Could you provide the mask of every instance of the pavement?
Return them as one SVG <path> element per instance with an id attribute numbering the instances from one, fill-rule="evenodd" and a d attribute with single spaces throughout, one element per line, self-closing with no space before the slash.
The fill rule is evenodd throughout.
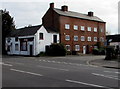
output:
<path id="1" fill-rule="evenodd" d="M 109 68 L 120 69 L 120 62 L 113 60 L 104 60 L 104 58 L 102 59 L 94 59 L 87 62 L 89 65 L 101 66 L 102 67 Z"/>

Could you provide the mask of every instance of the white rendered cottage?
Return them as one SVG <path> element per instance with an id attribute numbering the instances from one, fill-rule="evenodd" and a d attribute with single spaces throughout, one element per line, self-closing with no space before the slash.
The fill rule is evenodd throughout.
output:
<path id="1" fill-rule="evenodd" d="M 39 54 L 41 52 L 45 52 L 45 50 L 46 46 L 51 45 L 53 43 L 59 43 L 59 34 L 60 33 L 56 32 L 56 30 L 49 28 L 44 28 L 44 26 L 40 25 L 36 26 L 32 26 L 23 28 L 17 30 L 13 33 L 12 34 L 11 36 L 6 38 L 6 49 L 8 54 L 13 55 L 28 55 L 35 56 Z"/>

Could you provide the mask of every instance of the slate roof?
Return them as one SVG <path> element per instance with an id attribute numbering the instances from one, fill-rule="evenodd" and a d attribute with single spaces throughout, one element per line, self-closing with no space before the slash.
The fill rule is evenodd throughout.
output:
<path id="1" fill-rule="evenodd" d="M 45 29 L 46 29 L 48 33 L 59 33 L 58 30 L 53 27 L 45 27 Z"/>
<path id="2" fill-rule="evenodd" d="M 39 30 L 42 25 L 38 25 L 36 26 L 24 27 L 25 28 L 16 29 L 16 30 L 12 32 L 10 36 L 13 37 L 23 36 L 27 36 L 34 35 L 37 31 L 38 30 Z"/>
<path id="3" fill-rule="evenodd" d="M 29 36 L 33 35 L 40 29 L 42 25 L 36 25 L 38 26 L 33 26 L 21 28 L 17 29 L 13 31 L 12 32 L 8 37 L 12 37 L 25 36 Z M 47 27 L 47 29 L 45 26 L 45 30 L 46 29 L 48 33 L 58 33 L 58 30 L 55 29 L 50 27 L 51 28 Z"/>
<path id="4" fill-rule="evenodd" d="M 108 42 L 111 38 L 111 42 L 120 42 L 120 34 L 115 34 L 117 35 L 107 35 L 106 38 Z"/>
<path id="5" fill-rule="evenodd" d="M 95 21 L 104 22 L 104 21 L 96 16 L 88 16 L 87 14 L 77 13 L 79 12 L 67 11 L 61 11 L 61 9 L 54 8 L 54 11 L 60 15 L 72 17 L 83 19 L 85 19 Z"/>

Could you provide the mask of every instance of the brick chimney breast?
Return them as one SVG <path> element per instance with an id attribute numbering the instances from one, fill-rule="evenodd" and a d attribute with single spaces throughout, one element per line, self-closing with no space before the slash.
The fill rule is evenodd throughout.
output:
<path id="1" fill-rule="evenodd" d="M 65 5 L 61 7 L 61 10 L 64 11 L 68 11 L 68 6 Z"/>
<path id="2" fill-rule="evenodd" d="M 53 9 L 54 9 L 54 3 L 50 3 L 50 8 Z"/>
<path id="3" fill-rule="evenodd" d="M 88 16 L 93 16 L 94 13 L 90 11 L 89 13 L 88 11 Z"/>

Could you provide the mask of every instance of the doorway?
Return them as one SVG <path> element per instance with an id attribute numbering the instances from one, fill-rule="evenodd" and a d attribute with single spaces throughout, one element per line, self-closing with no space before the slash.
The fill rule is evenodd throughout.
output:
<path id="1" fill-rule="evenodd" d="M 33 45 L 30 45 L 30 56 L 33 56 Z"/>
<path id="2" fill-rule="evenodd" d="M 86 54 L 86 46 L 83 46 L 83 54 Z"/>
<path id="3" fill-rule="evenodd" d="M 53 43 L 57 43 L 57 35 L 53 35 Z"/>

